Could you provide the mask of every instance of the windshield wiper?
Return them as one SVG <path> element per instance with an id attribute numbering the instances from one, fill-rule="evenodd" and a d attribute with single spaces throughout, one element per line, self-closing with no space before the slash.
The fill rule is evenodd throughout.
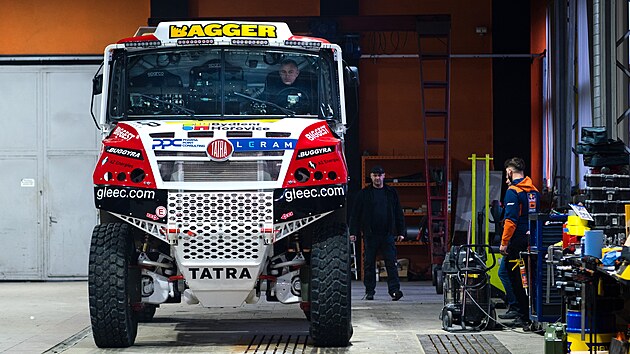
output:
<path id="1" fill-rule="evenodd" d="M 269 101 L 263 100 L 258 99 L 238 92 L 232 92 L 236 95 L 245 98 L 258 103 L 262 103 L 276 108 L 280 110 L 286 115 L 290 117 L 294 117 L 296 113 L 296 112 Z"/>
<path id="2" fill-rule="evenodd" d="M 163 104 L 173 106 L 171 107 L 176 108 L 178 112 L 184 113 L 188 115 L 193 118 L 195 118 L 195 111 L 193 110 L 177 104 L 148 95 L 140 93 L 131 93 L 131 95 L 137 95 L 143 98 L 149 99 Z"/>

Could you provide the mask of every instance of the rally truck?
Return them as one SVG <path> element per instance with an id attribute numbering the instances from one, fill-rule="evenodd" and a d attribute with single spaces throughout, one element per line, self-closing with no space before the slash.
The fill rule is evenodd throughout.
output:
<path id="1" fill-rule="evenodd" d="M 102 146 L 93 175 L 95 207 L 99 210 L 99 224 L 93 229 L 89 259 L 89 304 L 93 337 L 98 347 L 127 347 L 134 344 L 139 321 L 150 321 L 161 304 L 182 302 L 203 307 L 235 307 L 272 302 L 299 305 L 310 325 L 310 338 L 315 346 L 331 347 L 348 346 L 352 335 L 350 253 L 346 216 L 348 170 L 344 155 L 345 112 L 344 81 L 357 83 L 354 71 L 343 64 L 340 47 L 324 39 L 293 35 L 286 23 L 260 22 L 190 21 L 161 23 L 144 29 L 105 48 L 103 65 L 94 77 L 92 115 L 103 135 Z M 292 66 L 295 81 L 284 80 L 282 71 L 286 65 Z"/>

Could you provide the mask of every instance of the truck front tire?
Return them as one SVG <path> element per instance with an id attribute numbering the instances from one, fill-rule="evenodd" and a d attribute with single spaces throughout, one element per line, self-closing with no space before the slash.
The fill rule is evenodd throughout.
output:
<path id="1" fill-rule="evenodd" d="M 351 320 L 351 281 L 349 243 L 346 225 L 339 223 L 333 223 L 325 226 L 316 233 L 312 248 L 311 259 L 310 303 L 311 301 L 310 313 L 311 321 L 310 332 L 314 345 L 318 347 L 347 347 L 353 332 Z"/>
<path id="2" fill-rule="evenodd" d="M 137 332 L 138 324 L 137 316 L 133 309 L 134 304 L 140 302 L 140 270 L 137 266 L 137 260 L 130 225 L 122 223 L 109 223 L 96 226 L 93 231 L 89 259 L 88 285 L 90 314 L 94 341 L 97 346 L 103 348 L 121 348 L 128 347 L 134 344 Z"/>

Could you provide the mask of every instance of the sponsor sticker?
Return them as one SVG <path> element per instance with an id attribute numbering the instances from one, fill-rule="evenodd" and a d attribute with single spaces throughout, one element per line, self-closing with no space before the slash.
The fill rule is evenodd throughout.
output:
<path id="1" fill-rule="evenodd" d="M 234 147 L 230 141 L 223 139 L 216 139 L 211 141 L 207 148 L 207 153 L 211 160 L 216 161 L 224 161 L 230 158 L 234 151 Z"/>
<path id="2" fill-rule="evenodd" d="M 322 125 L 319 127 L 314 129 L 308 133 L 305 134 L 305 136 L 309 141 L 313 141 L 320 137 L 331 133 L 326 125 Z"/>
<path id="3" fill-rule="evenodd" d="M 277 38 L 277 29 L 275 25 L 268 24 L 242 23 L 211 23 L 207 24 L 196 24 L 177 26 L 179 25 L 170 25 L 169 30 L 169 38 L 189 38 L 212 37 L 242 37 L 273 38 Z"/>
<path id="4" fill-rule="evenodd" d="M 290 212 L 282 214 L 281 219 L 284 220 L 285 220 L 293 216 L 294 214 L 291 210 Z"/>
<path id="5" fill-rule="evenodd" d="M 189 138 L 181 139 L 163 138 L 165 139 L 154 138 L 152 148 L 154 150 L 158 150 L 158 149 L 162 150 L 166 149 L 170 147 L 187 148 L 204 148 L 207 147 L 203 144 L 199 143 L 199 140 L 195 138 Z"/>
<path id="6" fill-rule="evenodd" d="M 211 267 L 213 268 L 205 267 L 191 267 L 189 269 L 191 273 L 191 279 L 234 279 L 250 279 L 252 278 L 248 268 L 217 267 Z"/>
<path id="7" fill-rule="evenodd" d="M 143 160 L 143 157 L 141 151 L 132 149 L 108 146 L 105 149 L 106 152 L 112 154 L 125 157 L 141 160 Z"/>
<path id="8" fill-rule="evenodd" d="M 335 151 L 335 146 L 324 146 L 322 147 L 298 150 L 298 152 L 296 156 L 296 160 L 304 159 L 307 158 L 321 155 L 331 153 Z"/>
<path id="9" fill-rule="evenodd" d="M 114 131 L 113 131 L 112 135 L 117 137 L 126 141 L 130 141 L 132 139 L 136 137 L 134 134 L 123 128 L 119 126 L 118 125 Z"/>
<path id="10" fill-rule="evenodd" d="M 328 186 L 305 188 L 298 189 L 294 188 L 285 189 L 283 196 L 286 202 L 290 203 L 297 200 L 302 199 L 322 198 L 340 196 L 345 196 L 345 188 L 342 186 L 336 185 L 334 186 Z"/>
<path id="11" fill-rule="evenodd" d="M 229 139 L 233 145 L 235 151 L 262 151 L 283 150 L 287 150 L 294 149 L 297 141 L 296 139 L 263 139 L 255 138 L 253 139 Z"/>
<path id="12" fill-rule="evenodd" d="M 134 199 L 155 199 L 156 195 L 156 191 L 148 189 L 134 189 L 126 187 L 99 186 L 98 186 L 95 191 L 95 196 L 97 200 L 102 200 L 106 198 Z"/>
<path id="13" fill-rule="evenodd" d="M 185 131 L 199 131 L 218 130 L 241 131 L 266 131 L 270 129 L 269 127 L 261 126 L 260 122 L 195 122 L 191 123 L 184 123 L 181 128 Z"/>
<path id="14" fill-rule="evenodd" d="M 166 217 L 167 213 L 167 211 L 166 207 L 162 206 L 158 206 L 155 212 L 157 217 L 162 218 Z"/>

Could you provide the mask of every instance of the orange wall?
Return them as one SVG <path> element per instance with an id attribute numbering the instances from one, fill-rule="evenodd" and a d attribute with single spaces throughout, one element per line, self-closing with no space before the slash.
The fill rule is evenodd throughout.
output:
<path id="1" fill-rule="evenodd" d="M 150 15 L 150 0 L 138 1 L 114 0 L 94 3 L 72 0 L 43 1 L 39 0 L 9 1 L 3 0 L 0 25 L 3 35 L 0 41 L 0 55 L 101 54 L 106 45 L 132 35 L 138 27 L 146 24 Z M 366 150 L 373 154 L 422 155 L 421 114 L 419 76 L 419 63 L 417 59 L 383 59 L 365 59 L 360 62 L 361 88 L 361 151 Z M 451 152 L 454 166 L 463 165 L 469 166 L 467 158 L 470 154 L 492 154 L 492 72 L 490 59 L 452 59 L 451 75 Z M 360 15 L 450 14 L 452 19 L 452 54 L 491 53 L 491 0 L 477 0 L 474 6 L 461 6 L 469 3 L 458 0 L 438 0 L 432 1 L 398 0 L 385 2 L 378 0 L 361 0 L 359 4 Z M 232 2 L 190 0 L 190 17 L 269 16 L 318 16 L 320 2 L 311 0 L 278 0 L 271 5 L 255 0 Z M 394 38 L 398 44 L 397 53 L 417 54 L 417 41 L 414 32 L 384 34 L 392 51 Z M 375 53 L 379 50 L 370 46 L 370 34 L 362 34 L 363 54 Z M 482 37 L 475 33 L 475 26 L 488 26 L 489 34 Z"/>
<path id="2" fill-rule="evenodd" d="M 419 61 L 415 58 L 396 59 L 386 58 L 370 59 L 360 61 L 361 95 L 360 117 L 361 151 L 367 150 L 374 155 L 423 155 L 423 147 Z M 450 141 L 454 172 L 460 169 L 470 169 L 470 164 L 467 159 L 471 154 L 492 154 L 492 63 L 490 59 L 456 59 L 451 61 L 451 137 Z M 456 0 L 432 1 L 397 1 L 363 0 L 360 7 L 361 15 L 386 15 L 451 14 L 451 32 L 452 54 L 470 54 L 491 53 L 492 46 L 491 25 L 492 6 L 491 0 L 475 1 L 475 6 L 461 6 L 470 3 Z M 414 33 L 407 33 L 406 46 L 399 45 L 398 54 L 417 54 L 417 40 Z M 373 54 L 379 49 L 374 44 L 374 38 L 363 38 L 363 54 Z M 475 33 L 476 26 L 488 26 L 488 35 L 480 36 Z M 390 41 L 404 38 L 404 33 L 399 33 L 397 38 L 386 35 L 383 41 Z M 388 48 L 388 53 L 393 52 L 393 45 Z"/>
<path id="3" fill-rule="evenodd" d="M 319 16 L 320 12 L 319 0 L 276 0 L 272 1 L 250 0 L 222 1 L 216 0 L 212 1 L 196 0 L 190 0 L 190 17 L 196 17 L 208 18 L 219 17 L 223 18 L 232 16 L 239 17 L 284 16 Z"/>
<path id="4" fill-rule="evenodd" d="M 539 189 L 543 186 L 542 175 L 543 168 L 542 145 L 543 147 L 542 134 L 543 105 L 542 96 L 542 59 L 537 59 L 532 62 L 531 77 L 531 98 L 532 102 L 531 117 L 531 177 L 533 182 Z M 531 53 L 542 53 L 546 48 L 546 0 L 533 0 L 531 7 Z"/>
<path id="5" fill-rule="evenodd" d="M 49 1 L 37 0 L 23 0 L 17 1 L 1 0 L 0 5 L 0 55 L 14 55 L 83 54 L 102 54 L 105 46 L 119 40 L 133 35 L 139 26 L 146 26 L 150 13 L 150 0 L 134 1 L 119 0 L 97 1 L 62 0 Z"/>

